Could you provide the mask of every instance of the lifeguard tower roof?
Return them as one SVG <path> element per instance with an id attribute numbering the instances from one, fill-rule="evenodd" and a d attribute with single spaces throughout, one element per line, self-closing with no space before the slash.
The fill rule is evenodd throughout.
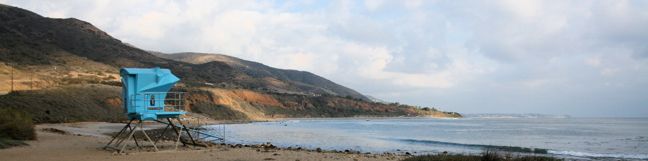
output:
<path id="1" fill-rule="evenodd" d="M 159 118 L 177 117 L 185 113 L 182 109 L 182 97 L 181 93 L 170 93 L 169 91 L 180 79 L 172 74 L 170 70 L 157 67 L 155 68 L 123 68 L 119 71 L 122 78 L 123 88 L 124 110 L 129 119 L 150 120 L 156 120 Z"/>

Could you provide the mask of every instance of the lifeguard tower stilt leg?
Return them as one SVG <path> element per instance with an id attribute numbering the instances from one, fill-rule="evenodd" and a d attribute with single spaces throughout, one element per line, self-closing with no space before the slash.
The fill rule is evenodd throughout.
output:
<path id="1" fill-rule="evenodd" d="M 189 130 L 180 119 L 181 118 L 176 118 L 179 123 L 182 127 L 182 129 L 184 129 L 187 134 L 192 142 L 194 149 L 196 145 L 197 145 L 193 137 L 189 131 Z"/>
<path id="2" fill-rule="evenodd" d="M 131 124 L 133 120 L 130 120 L 127 124 L 127 125 L 122 128 L 116 135 L 112 137 L 111 141 L 109 141 L 103 149 L 106 149 L 110 147 L 110 146 L 113 142 L 114 141 L 123 133 L 127 130 L 125 129 L 130 129 L 130 124 Z M 117 146 L 118 145 L 120 140 L 117 141 L 119 142 L 116 142 Z"/>
<path id="3" fill-rule="evenodd" d="M 183 146 L 187 146 L 187 143 L 183 140 L 180 139 L 181 135 L 183 131 L 186 133 L 190 140 L 194 148 L 195 148 L 197 144 L 195 140 L 189 131 L 189 130 L 183 123 L 180 119 L 181 118 L 175 118 L 177 121 L 179 125 L 177 125 L 170 119 L 172 118 L 166 118 L 167 122 L 156 120 L 158 122 L 167 125 L 163 131 L 156 139 L 153 143 L 157 143 L 166 133 L 170 126 L 173 129 L 176 135 L 175 144 L 176 150 L 177 148 L 177 142 L 179 142 L 183 144 Z"/>
<path id="4" fill-rule="evenodd" d="M 110 148 L 113 149 L 118 150 L 118 153 L 123 153 L 128 143 L 125 142 L 128 140 L 133 139 L 138 150 L 143 149 L 137 140 L 137 138 L 133 135 L 138 131 L 140 131 L 148 142 L 152 145 L 155 151 L 159 151 L 156 145 L 153 141 L 148 135 L 143 128 L 143 121 L 139 120 L 137 120 L 138 122 L 135 126 L 131 126 L 134 125 L 131 123 L 135 120 L 131 120 L 128 124 L 127 123 L 118 134 L 113 137 L 113 139 L 103 148 L 106 149 Z M 117 141 L 113 143 L 113 141 Z"/>

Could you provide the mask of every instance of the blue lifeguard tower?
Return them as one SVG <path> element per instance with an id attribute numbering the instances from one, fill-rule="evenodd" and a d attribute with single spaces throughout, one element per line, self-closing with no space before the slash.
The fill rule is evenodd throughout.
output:
<path id="1" fill-rule="evenodd" d="M 117 149 L 119 153 L 123 152 L 127 144 L 123 142 L 133 139 L 138 149 L 141 148 L 137 138 L 133 136 L 137 129 L 142 132 L 148 142 L 150 142 L 156 151 L 158 151 L 156 144 L 165 134 L 169 128 L 173 129 L 177 137 L 176 142 L 176 149 L 178 140 L 184 145 L 188 144 L 180 139 L 182 132 L 186 132 L 195 147 L 196 143 L 188 129 L 181 121 L 180 116 L 185 114 L 183 102 L 183 96 L 184 92 L 168 92 L 180 79 L 171 73 L 169 69 L 156 68 L 121 68 L 120 73 L 122 83 L 123 105 L 124 112 L 130 121 L 122 129 L 103 149 L 111 148 Z M 167 125 L 163 132 L 153 141 L 143 129 L 143 121 L 153 121 L 165 124 Z M 172 119 L 177 120 L 178 124 L 175 124 Z M 159 121 L 162 119 L 168 122 Z M 134 121 L 138 122 L 133 126 Z"/>
<path id="2" fill-rule="evenodd" d="M 122 68 L 120 72 L 123 84 L 123 94 L 124 110 L 129 119 L 146 120 L 157 120 L 160 118 L 176 118 L 185 113 L 182 106 L 182 93 L 172 92 L 168 92 L 180 79 L 171 73 L 171 71 L 167 69 L 155 68 Z"/>

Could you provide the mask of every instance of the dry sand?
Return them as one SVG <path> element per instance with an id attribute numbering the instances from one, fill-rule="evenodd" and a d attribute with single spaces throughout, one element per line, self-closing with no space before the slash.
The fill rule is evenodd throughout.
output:
<path id="1" fill-rule="evenodd" d="M 358 160 L 401 160 L 404 156 L 365 154 L 324 153 L 302 150 L 298 151 L 288 150 L 271 150 L 265 153 L 263 149 L 259 151 L 255 148 L 248 147 L 238 148 L 230 148 L 229 146 L 219 145 L 207 148 L 192 149 L 188 148 L 183 148 L 175 150 L 169 146 L 157 152 L 146 152 L 146 150 L 139 151 L 135 149 L 131 149 L 125 154 L 117 154 L 111 151 L 101 149 L 111 138 L 103 133 L 116 132 L 125 124 L 111 123 L 89 122 L 82 123 L 58 124 L 43 124 L 36 127 L 38 131 L 38 141 L 28 141 L 29 146 L 14 147 L 0 150 L 0 161 L 46 161 L 50 160 L 71 161 L 95 161 L 108 160 L 112 161 L 121 160 L 156 161 L 169 161 L 173 160 L 190 161 L 212 161 L 216 160 L 233 161 L 255 161 L 270 160 L 287 161 L 328 160 L 347 160 L 351 161 Z M 68 134 L 63 134 L 43 131 L 44 128 L 54 128 L 68 132 Z M 162 144 L 172 144 L 169 142 Z"/>

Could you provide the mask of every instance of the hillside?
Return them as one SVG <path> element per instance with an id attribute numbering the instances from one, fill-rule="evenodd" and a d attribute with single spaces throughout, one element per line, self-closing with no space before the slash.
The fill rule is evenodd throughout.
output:
<path id="1" fill-rule="evenodd" d="M 411 106 L 369 102 L 364 95 L 309 72 L 278 69 L 255 62 L 247 61 L 229 56 L 186 53 L 168 55 L 146 51 L 124 43 L 86 22 L 74 18 L 60 19 L 47 18 L 26 10 L 0 4 L 0 83 L 0 104 L 0 108 L 13 108 L 27 111 L 34 115 L 34 121 L 42 122 L 93 121 L 118 121 L 124 118 L 112 117 L 121 113 L 121 102 L 113 100 L 121 92 L 118 72 L 121 67 L 159 67 L 171 69 L 182 81 L 176 90 L 191 91 L 186 110 L 203 113 L 216 119 L 233 119 L 252 120 L 287 117 L 325 117 L 374 116 L 421 116 L 460 117 L 455 113 L 446 113 L 438 111 L 425 111 Z M 14 92 L 8 93 L 11 89 L 12 78 L 14 83 Z M 52 111 L 64 111 L 54 115 Z M 51 111 L 46 116 L 42 111 Z M 99 117 L 84 117 L 85 112 L 89 116 Z"/>

